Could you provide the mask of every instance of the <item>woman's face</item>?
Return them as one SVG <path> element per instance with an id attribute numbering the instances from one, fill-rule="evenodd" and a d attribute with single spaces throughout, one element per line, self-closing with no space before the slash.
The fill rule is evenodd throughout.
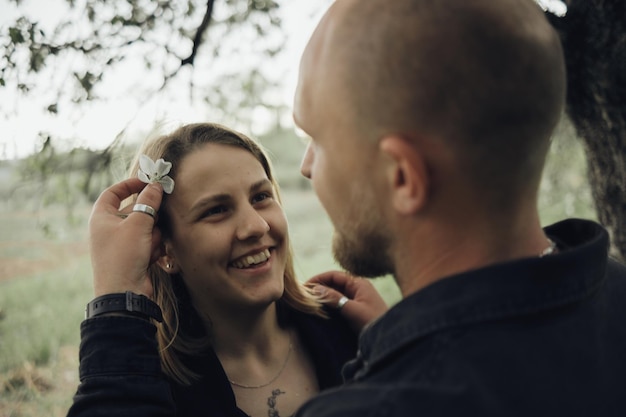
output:
<path id="1" fill-rule="evenodd" d="M 276 198 L 275 191 L 262 166 L 252 154 L 241 148 L 218 144 L 206 144 L 189 154 L 178 163 L 175 190 L 168 199 L 166 208 L 171 220 L 172 235 L 165 243 L 167 255 L 171 258 L 174 270 L 181 273 L 196 308 L 201 311 L 216 315 L 232 310 L 239 311 L 243 308 L 264 308 L 282 296 L 284 288 L 284 274 L 288 250 L 288 228 L 284 213 Z"/>

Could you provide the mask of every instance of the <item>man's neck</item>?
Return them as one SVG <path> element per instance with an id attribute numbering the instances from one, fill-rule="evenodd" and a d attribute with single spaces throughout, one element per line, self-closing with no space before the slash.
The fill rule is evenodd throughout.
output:
<path id="1" fill-rule="evenodd" d="M 512 221 L 506 226 L 499 226 L 494 222 L 485 221 L 482 226 L 475 222 L 454 228 L 453 226 L 426 228 L 410 236 L 406 242 L 399 242 L 395 263 L 396 267 L 396 279 L 404 298 L 443 278 L 495 264 L 530 257 L 538 257 L 551 245 L 535 217 L 523 222 Z"/>

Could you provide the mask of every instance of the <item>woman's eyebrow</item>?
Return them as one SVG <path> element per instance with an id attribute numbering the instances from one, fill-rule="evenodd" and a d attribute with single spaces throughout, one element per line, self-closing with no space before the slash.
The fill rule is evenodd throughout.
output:
<path id="1" fill-rule="evenodd" d="M 254 183 L 250 186 L 250 192 L 253 193 L 259 191 L 259 190 L 267 187 L 271 187 L 273 186 L 271 182 L 268 178 L 264 178 L 264 179 L 258 181 Z"/>
<path id="2" fill-rule="evenodd" d="M 191 213 L 193 213 L 202 210 L 204 207 L 215 204 L 225 203 L 231 200 L 231 195 L 224 193 L 219 194 L 211 195 L 198 200 L 194 203 L 189 211 Z"/>

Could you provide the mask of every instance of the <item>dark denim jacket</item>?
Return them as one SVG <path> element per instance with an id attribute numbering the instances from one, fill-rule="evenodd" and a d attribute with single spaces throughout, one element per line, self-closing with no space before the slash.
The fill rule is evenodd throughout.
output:
<path id="1" fill-rule="evenodd" d="M 443 279 L 403 300 L 361 335 L 358 357 L 343 370 L 349 382 L 342 387 L 322 394 L 303 406 L 298 415 L 307 417 L 354 416 L 626 416 L 626 267 L 607 258 L 608 234 L 596 223 L 579 220 L 568 220 L 546 228 L 546 233 L 558 243 L 560 251 L 554 255 L 500 264 Z"/>

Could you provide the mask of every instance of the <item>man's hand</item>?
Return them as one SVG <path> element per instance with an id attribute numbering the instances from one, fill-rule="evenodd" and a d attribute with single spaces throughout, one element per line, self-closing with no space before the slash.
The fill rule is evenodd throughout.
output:
<path id="1" fill-rule="evenodd" d="M 339 302 L 343 295 L 349 299 L 340 309 L 341 313 L 351 324 L 354 329 L 359 332 L 369 323 L 376 319 L 387 311 L 388 307 L 385 302 L 371 283 L 367 280 L 359 277 L 355 277 L 346 273 L 338 271 L 330 271 L 314 276 L 306 283 L 320 298 L 324 304 L 334 308 L 339 308 Z"/>

